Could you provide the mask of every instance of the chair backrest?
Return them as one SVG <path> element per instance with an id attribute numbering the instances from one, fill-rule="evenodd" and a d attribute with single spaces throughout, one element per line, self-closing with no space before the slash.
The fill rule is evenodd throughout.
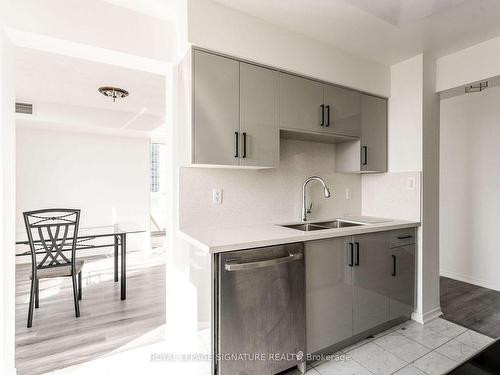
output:
<path id="1" fill-rule="evenodd" d="M 75 255 L 77 242 L 80 214 L 80 209 L 44 209 L 35 211 L 23 212 L 32 258 L 32 266 L 33 272 L 35 275 L 37 269 L 70 265 L 74 268 Z"/>

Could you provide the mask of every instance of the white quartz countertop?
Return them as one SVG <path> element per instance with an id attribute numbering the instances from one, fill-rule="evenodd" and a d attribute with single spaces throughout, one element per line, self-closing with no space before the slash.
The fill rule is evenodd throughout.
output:
<path id="1" fill-rule="evenodd" d="M 367 223 L 363 225 L 340 228 L 319 230 L 307 232 L 295 229 L 279 226 L 289 224 L 300 224 L 296 222 L 290 223 L 246 225 L 219 227 L 182 228 L 180 232 L 187 241 L 197 247 L 210 253 L 215 253 L 283 244 L 288 243 L 300 242 L 368 233 L 407 228 L 419 226 L 420 222 L 415 222 L 402 220 L 374 218 L 370 217 L 352 216 L 335 218 L 339 220 Z M 313 220 L 311 223 L 328 220 Z"/>

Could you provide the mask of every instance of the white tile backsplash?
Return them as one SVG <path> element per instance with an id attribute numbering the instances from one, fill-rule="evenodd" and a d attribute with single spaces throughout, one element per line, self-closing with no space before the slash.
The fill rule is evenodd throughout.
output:
<path id="1" fill-rule="evenodd" d="M 332 198 L 324 199 L 320 184 L 313 182 L 309 184 L 308 195 L 313 201 L 313 212 L 309 218 L 330 218 L 346 215 L 359 215 L 361 211 L 361 176 L 357 174 L 335 174 L 335 145 L 289 140 L 281 140 L 281 158 L 279 168 L 263 170 L 224 169 L 202 168 L 180 168 L 180 227 L 196 227 L 203 226 L 253 224 L 261 222 L 274 223 L 293 221 L 300 221 L 301 203 L 301 190 L 304 180 L 311 175 L 317 175 L 324 178 L 332 193 Z M 212 188 L 224 188 L 223 204 L 212 204 Z M 351 199 L 346 199 L 345 189 L 350 187 Z"/>
<path id="2" fill-rule="evenodd" d="M 366 216 L 371 216 L 392 218 L 415 221 L 420 221 L 421 172 L 390 172 L 381 174 L 366 174 L 362 175 L 362 214 Z M 410 186 L 414 182 L 414 186 Z"/>

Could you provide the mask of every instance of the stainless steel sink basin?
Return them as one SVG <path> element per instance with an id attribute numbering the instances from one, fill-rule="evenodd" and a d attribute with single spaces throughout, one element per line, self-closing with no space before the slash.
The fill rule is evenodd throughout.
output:
<path id="1" fill-rule="evenodd" d="M 338 220 L 331 220 L 333 221 L 328 221 L 324 222 L 314 223 L 314 225 L 316 225 L 329 228 L 339 228 L 357 226 L 363 225 L 364 224 L 349 222 Z"/>
<path id="2" fill-rule="evenodd" d="M 319 230 L 330 229 L 330 228 L 313 224 L 307 223 L 305 224 L 299 224 L 287 225 L 283 225 L 283 227 L 304 231 L 314 231 Z"/>
<path id="3" fill-rule="evenodd" d="M 296 224 L 288 225 L 281 225 L 284 227 L 304 231 L 306 232 L 311 231 L 330 229 L 357 226 L 363 225 L 364 224 L 348 222 L 340 220 L 331 220 L 329 221 L 313 223 Z"/>

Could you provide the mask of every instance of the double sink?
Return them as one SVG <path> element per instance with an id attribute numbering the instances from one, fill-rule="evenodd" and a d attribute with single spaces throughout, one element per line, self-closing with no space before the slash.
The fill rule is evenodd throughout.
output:
<path id="1" fill-rule="evenodd" d="M 365 225 L 361 223 L 350 222 L 341 220 L 331 220 L 329 221 L 310 223 L 295 224 L 287 225 L 281 225 L 284 227 L 298 230 L 306 232 L 320 230 L 340 228 Z"/>

